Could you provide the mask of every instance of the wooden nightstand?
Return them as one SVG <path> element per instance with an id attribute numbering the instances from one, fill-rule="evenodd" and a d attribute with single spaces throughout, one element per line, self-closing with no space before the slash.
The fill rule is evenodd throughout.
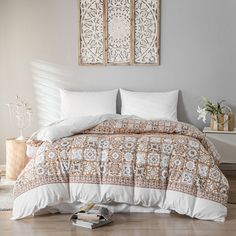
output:
<path id="1" fill-rule="evenodd" d="M 13 139 L 7 139 L 6 142 L 6 177 L 7 179 L 16 180 L 18 176 L 21 172 L 28 162 L 29 159 L 28 158 L 26 155 L 26 141 L 24 141 Z"/>
<path id="2" fill-rule="evenodd" d="M 208 138 L 214 143 L 221 156 L 221 163 L 236 163 L 236 129 L 233 130 L 235 131 L 216 131 L 212 130 L 208 127 L 205 127 L 203 131 Z"/>

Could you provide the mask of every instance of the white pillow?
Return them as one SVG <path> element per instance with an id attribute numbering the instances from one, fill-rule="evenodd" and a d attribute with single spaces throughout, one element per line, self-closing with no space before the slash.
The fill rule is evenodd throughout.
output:
<path id="1" fill-rule="evenodd" d="M 116 114 L 116 107 L 117 89 L 114 90 L 104 91 L 99 92 L 101 91 L 82 92 L 74 91 L 60 90 L 61 102 L 61 119 L 72 118 L 70 117 L 90 116 L 106 114 Z"/>
<path id="2" fill-rule="evenodd" d="M 121 113 L 123 115 L 133 115 L 138 116 L 145 119 L 165 119 L 170 120 L 177 121 L 177 110 L 178 94 L 178 90 L 173 91 L 169 92 L 137 92 L 127 91 L 120 88 L 121 100 L 122 104 Z"/>

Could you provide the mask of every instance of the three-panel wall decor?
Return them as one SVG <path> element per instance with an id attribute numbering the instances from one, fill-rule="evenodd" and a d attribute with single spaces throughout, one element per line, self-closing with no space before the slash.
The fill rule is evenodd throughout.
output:
<path id="1" fill-rule="evenodd" d="M 159 65 L 160 59 L 160 0 L 78 0 L 79 12 L 79 64 L 82 65 Z"/>

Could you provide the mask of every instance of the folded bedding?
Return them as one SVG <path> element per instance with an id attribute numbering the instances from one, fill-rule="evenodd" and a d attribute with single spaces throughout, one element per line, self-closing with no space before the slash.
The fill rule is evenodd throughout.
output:
<path id="1" fill-rule="evenodd" d="M 60 121 L 44 128 L 34 134 L 28 142 L 29 152 L 31 159 L 16 181 L 14 189 L 14 202 L 12 219 L 18 219 L 33 215 L 51 212 L 72 212 L 82 203 L 91 201 L 112 207 L 114 211 L 123 211 L 125 207 L 113 207 L 117 206 L 127 206 L 145 209 L 155 209 L 160 212 L 174 211 L 192 217 L 205 220 L 224 221 L 227 214 L 228 182 L 218 167 L 220 156 L 211 142 L 205 137 L 203 133 L 193 126 L 185 123 L 165 120 L 146 120 L 131 116 L 109 115 L 86 117 L 77 119 Z"/>

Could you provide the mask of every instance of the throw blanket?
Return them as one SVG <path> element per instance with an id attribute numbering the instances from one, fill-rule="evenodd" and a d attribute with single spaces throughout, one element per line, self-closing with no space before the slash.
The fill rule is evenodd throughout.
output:
<path id="1" fill-rule="evenodd" d="M 52 132 L 46 133 L 47 128 L 43 130 L 47 137 L 44 141 L 36 140 L 29 141 L 30 145 L 34 147 L 33 157 L 21 174 L 15 184 L 14 193 L 15 198 L 12 219 L 19 219 L 49 209 L 63 212 L 62 205 L 67 203 L 67 210 L 73 212 L 75 210 L 74 206 L 82 202 L 92 201 L 97 203 L 110 205 L 119 204 L 126 204 L 160 209 L 171 210 L 197 218 L 209 220 L 224 221 L 227 214 L 228 182 L 218 167 L 219 161 L 219 155 L 212 143 L 197 129 L 191 125 L 179 122 L 160 120 L 149 121 L 133 117 L 108 117 L 96 119 L 95 126 L 91 125 L 91 118 L 87 130 L 85 125 L 76 129 L 74 124 L 70 135 L 79 131 L 81 133 L 67 137 L 65 133 Z M 33 138 L 42 137 L 42 130 L 38 133 L 34 134 Z M 48 129 L 57 126 L 56 130 L 62 130 L 56 123 Z"/>

